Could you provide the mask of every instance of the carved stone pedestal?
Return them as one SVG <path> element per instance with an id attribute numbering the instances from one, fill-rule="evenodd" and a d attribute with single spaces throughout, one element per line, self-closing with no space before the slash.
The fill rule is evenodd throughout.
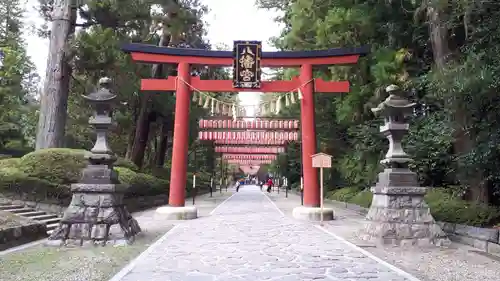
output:
<path id="1" fill-rule="evenodd" d="M 141 230 L 137 222 L 131 215 L 123 204 L 123 193 L 127 186 L 113 183 L 104 184 L 94 183 L 78 183 L 71 186 L 73 194 L 72 201 L 64 214 L 59 226 L 50 236 L 48 240 L 50 245 L 77 245 L 82 246 L 86 245 L 129 244 L 133 242 L 135 237 Z M 84 171 L 84 177 L 83 182 L 92 182 L 92 179 L 102 181 L 102 175 L 106 174 L 111 176 L 107 179 L 110 182 L 117 176 L 115 171 L 107 168 L 107 166 L 89 166 Z"/>
<path id="2" fill-rule="evenodd" d="M 422 187 L 418 187 L 417 179 L 417 175 L 407 169 L 389 168 L 384 170 L 379 176 L 376 186 L 372 187 L 373 197 L 372 203 L 366 218 L 370 221 L 365 228 L 365 239 L 381 244 L 388 244 L 402 246 L 424 246 L 435 245 L 439 246 L 446 245 L 450 243 L 445 234 L 434 220 L 427 205 L 424 200 L 424 196 L 426 192 L 426 188 Z"/>

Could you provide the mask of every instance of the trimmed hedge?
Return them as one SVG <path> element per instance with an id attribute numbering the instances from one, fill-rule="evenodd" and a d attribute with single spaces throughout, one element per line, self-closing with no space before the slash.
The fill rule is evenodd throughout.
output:
<path id="1" fill-rule="evenodd" d="M 18 168 L 24 173 L 30 176 L 46 180 L 53 183 L 64 184 L 76 183 L 80 178 L 81 172 L 88 162 L 84 157 L 90 153 L 85 150 L 62 148 L 52 148 L 31 152 L 20 158 Z M 137 166 L 130 161 L 119 157 L 114 166 L 125 167 L 133 171 L 137 171 L 138 170 Z M 2 162 L 7 160 L 2 160 Z"/>
<path id="2" fill-rule="evenodd" d="M 137 196 L 154 195 L 163 194 L 167 193 L 169 186 L 169 182 L 155 177 L 151 175 L 141 173 L 137 173 L 128 168 L 120 167 L 116 167 L 115 169 L 118 173 L 120 182 L 124 184 L 128 184 L 129 186 L 127 193 L 128 196 Z"/>
<path id="3" fill-rule="evenodd" d="M 332 191 L 327 194 L 326 197 L 331 199 L 334 200 L 344 202 L 349 202 L 351 198 L 355 197 L 361 190 L 357 188 L 349 187 L 345 188 L 343 188 Z"/>
<path id="4" fill-rule="evenodd" d="M 450 191 L 444 188 L 433 188 L 426 194 L 425 199 L 431 210 L 433 217 L 438 221 L 442 221 L 451 223 L 455 223 L 481 227 L 482 226 L 491 226 L 500 221 L 500 210 L 493 206 L 466 201 L 454 196 Z M 330 192 L 327 196 L 327 198 L 338 201 L 352 203 L 366 208 L 370 207 L 373 195 L 370 191 L 366 190 L 362 191 L 356 188 L 346 187 Z"/>
<path id="5" fill-rule="evenodd" d="M 81 171 L 87 164 L 85 157 L 89 152 L 84 150 L 80 150 L 61 148 L 54 149 L 48 149 L 32 152 L 20 158 L 12 158 L 0 160 L 0 192 L 8 194 L 16 194 L 23 197 L 34 197 L 38 200 L 43 200 L 49 198 L 65 198 L 71 195 L 69 187 L 71 183 L 79 182 Z M 147 174 L 136 172 L 138 170 L 137 166 L 127 160 L 119 158 L 115 168 L 119 174 L 119 178 L 122 183 L 130 185 L 126 196 L 148 196 L 168 193 L 169 182 Z"/>
<path id="6" fill-rule="evenodd" d="M 20 162 L 20 158 L 8 158 L 6 159 L 0 159 L 0 169 L 13 169 L 11 168 L 17 169 L 19 166 Z"/>
<path id="7" fill-rule="evenodd" d="M 135 171 L 133 172 L 138 172 L 139 170 L 138 166 L 136 165 L 131 161 L 127 159 L 119 157 L 115 163 L 114 162 L 114 166 L 118 167 L 122 167 L 127 168 L 130 170 Z"/>
<path id="8" fill-rule="evenodd" d="M 363 207 L 368 208 L 370 207 L 372 201 L 373 195 L 370 190 L 365 190 L 356 194 L 352 197 L 350 198 L 349 203 L 355 204 Z"/>
<path id="9" fill-rule="evenodd" d="M 500 210 L 496 207 L 489 205 L 466 201 L 459 198 L 455 197 L 444 188 L 430 190 L 426 195 L 425 199 L 428 204 L 435 219 L 439 221 L 454 223 L 464 224 L 472 226 L 490 226 L 500 221 Z"/>
<path id="10" fill-rule="evenodd" d="M 70 197 L 70 191 L 68 186 L 54 184 L 48 181 L 41 179 L 29 176 L 13 168 L 7 169 L 0 169 L 0 192 L 7 194 L 15 194 L 21 197 L 30 197 L 31 199 L 42 200 L 49 198 L 60 199 Z"/>
<path id="11" fill-rule="evenodd" d="M 77 182 L 80 178 L 81 170 L 86 166 L 87 162 L 84 157 L 88 152 L 84 150 L 79 150 L 63 148 L 57 148 L 53 149 L 45 149 L 32 152 L 20 158 L 19 169 L 24 173 L 30 176 L 45 180 L 55 184 L 68 184 Z"/>

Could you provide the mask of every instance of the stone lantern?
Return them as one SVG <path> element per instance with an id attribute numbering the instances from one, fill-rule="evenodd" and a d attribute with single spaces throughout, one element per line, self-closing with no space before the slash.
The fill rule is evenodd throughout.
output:
<path id="1" fill-rule="evenodd" d="M 404 151 L 402 145 L 402 140 L 409 128 L 406 118 L 412 115 L 415 104 L 407 100 L 397 86 L 391 85 L 385 89 L 389 93 L 389 97 L 372 110 L 376 114 L 384 117 L 384 125 L 380 127 L 380 131 L 389 141 L 389 148 L 381 164 L 386 168 L 378 176 L 378 182 L 370 189 L 373 193 L 373 199 L 366 218 L 369 221 L 365 229 L 365 239 L 374 241 L 380 244 L 407 245 L 416 245 L 420 246 L 449 244 L 445 234 L 436 223 L 431 214 L 428 206 L 424 200 L 427 188 L 418 186 L 417 174 L 409 170 L 408 165 L 412 160 Z"/>
<path id="2" fill-rule="evenodd" d="M 116 160 L 107 142 L 107 134 L 112 122 L 112 104 L 116 96 L 110 92 L 110 78 L 100 78 L 98 90 L 84 97 L 94 107 L 94 113 L 88 123 L 94 127 L 96 134 L 96 140 L 94 146 L 86 157 L 88 161 L 87 167 L 83 169 L 80 182 L 71 185 L 71 190 L 73 194 L 71 202 L 65 212 L 57 229 L 50 235 L 48 244 L 62 245 L 77 244 L 81 246 L 85 244 L 98 244 L 102 245 L 131 243 L 141 230 L 137 222 L 131 215 L 123 204 L 124 193 L 128 186 L 119 183 L 117 172 L 113 168 L 113 164 Z"/>

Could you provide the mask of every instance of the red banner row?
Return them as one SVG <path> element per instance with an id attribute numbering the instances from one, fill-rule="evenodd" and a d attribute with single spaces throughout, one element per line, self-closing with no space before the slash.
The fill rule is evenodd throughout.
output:
<path id="1" fill-rule="evenodd" d="M 239 147 L 217 146 L 215 148 L 215 152 L 220 153 L 256 153 L 269 154 L 273 154 L 284 153 L 286 148 L 277 146 L 265 147 L 255 147 L 249 146 Z"/>
<path id="2" fill-rule="evenodd" d="M 283 140 L 282 141 L 274 140 L 214 140 L 215 144 L 222 145 L 267 145 L 282 146 L 286 145 L 287 142 Z"/>
<path id="3" fill-rule="evenodd" d="M 251 160 L 235 159 L 227 160 L 227 161 L 229 164 L 248 165 L 257 165 L 266 164 L 270 164 L 274 161 L 270 160 Z"/>
<path id="4" fill-rule="evenodd" d="M 277 132 L 271 132 L 267 131 L 255 132 L 256 131 L 250 132 L 210 132 L 204 131 L 199 133 L 198 139 L 203 140 L 253 140 L 258 141 L 263 140 L 294 141 L 298 140 L 299 136 L 298 132 L 283 132 L 285 131 Z"/>
<path id="5" fill-rule="evenodd" d="M 276 160 L 278 156 L 274 155 L 265 155 L 245 154 L 223 154 L 223 159 L 228 160 L 233 159 L 238 160 L 242 159 L 247 160 Z"/>
<path id="6" fill-rule="evenodd" d="M 265 129 L 299 129 L 299 120 L 258 120 L 244 121 L 222 120 L 205 120 L 203 119 L 199 121 L 199 128 L 202 129 Z"/>

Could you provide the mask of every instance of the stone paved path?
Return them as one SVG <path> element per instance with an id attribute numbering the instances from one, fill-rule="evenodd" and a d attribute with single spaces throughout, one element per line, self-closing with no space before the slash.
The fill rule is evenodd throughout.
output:
<path id="1" fill-rule="evenodd" d="M 410 280 L 389 268 L 381 264 L 317 228 L 311 223 L 297 221 L 283 215 L 267 197 L 255 186 L 245 186 L 215 210 L 211 216 L 185 222 L 178 225 L 155 244 L 130 266 L 126 275 L 119 279 L 112 279 L 123 281 L 172 281 L 177 280 L 244 281 L 272 280 L 277 281 L 335 280 L 378 281 L 406 281 Z"/>

